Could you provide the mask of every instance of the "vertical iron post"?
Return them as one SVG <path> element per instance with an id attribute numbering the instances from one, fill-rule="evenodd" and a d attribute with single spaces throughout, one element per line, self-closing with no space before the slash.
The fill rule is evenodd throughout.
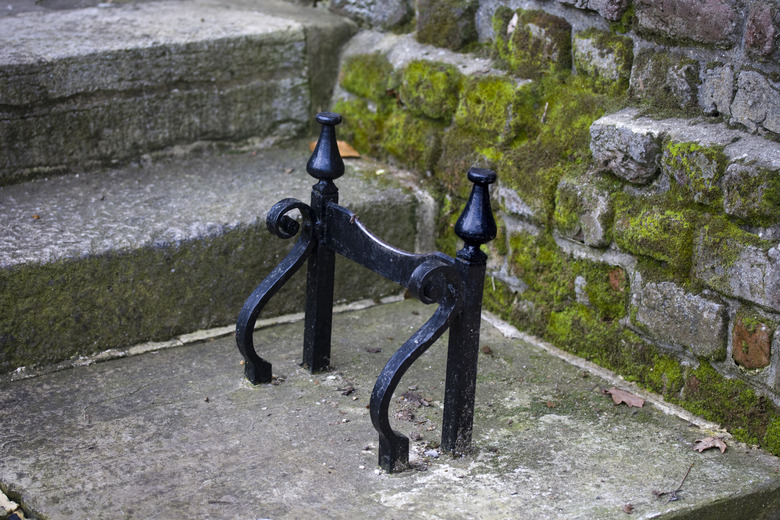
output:
<path id="1" fill-rule="evenodd" d="M 487 169 L 471 168 L 468 173 L 468 179 L 474 184 L 468 201 L 455 226 L 455 232 L 464 242 L 464 247 L 457 252 L 455 265 L 464 283 L 464 297 L 461 312 L 451 323 L 448 350 L 441 445 L 444 450 L 457 453 L 465 451 L 471 443 L 473 423 L 483 292 L 487 256 L 479 247 L 496 237 L 497 227 L 491 210 L 488 186 L 496 181 L 496 172 Z"/>
<path id="2" fill-rule="evenodd" d="M 327 232 L 327 207 L 329 203 L 338 204 L 338 190 L 333 181 L 344 173 L 344 164 L 339 152 L 334 127 L 343 121 L 341 115 L 330 112 L 321 112 L 315 118 L 322 126 L 320 136 L 313 152 L 307 164 L 307 172 L 319 182 L 313 186 L 311 196 L 311 208 L 315 218 L 315 246 L 308 262 L 306 288 L 306 300 L 304 333 L 303 366 L 312 372 L 322 371 L 328 368 L 330 361 L 332 318 L 335 263 L 335 252 L 324 245 Z"/>

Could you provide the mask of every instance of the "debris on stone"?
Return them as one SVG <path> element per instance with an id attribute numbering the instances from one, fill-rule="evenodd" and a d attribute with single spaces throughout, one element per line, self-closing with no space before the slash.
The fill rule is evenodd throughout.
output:
<path id="1" fill-rule="evenodd" d="M 628 514 L 632 514 L 633 512 L 633 505 L 630 503 L 626 503 L 622 508 L 623 511 Z"/>
<path id="2" fill-rule="evenodd" d="M 382 351 L 381 347 L 370 347 L 366 348 L 366 351 L 373 354 L 376 353 L 381 353 Z"/>
<path id="3" fill-rule="evenodd" d="M 708 449 L 713 448 L 718 448 L 723 454 L 726 450 L 727 446 L 722 437 L 713 437 L 709 436 L 703 439 L 696 440 L 694 444 L 694 450 L 700 453 Z"/>
<path id="4" fill-rule="evenodd" d="M 437 450 L 434 449 L 430 450 L 426 450 L 423 454 L 427 457 L 434 458 L 438 458 L 440 454 L 441 453 Z"/>
<path id="5" fill-rule="evenodd" d="M 603 393 L 611 395 L 613 402 L 617 405 L 624 403 L 628 406 L 642 408 L 644 404 L 645 400 L 628 392 L 619 389 L 615 387 L 612 387 L 607 390 L 602 390 Z"/>
<path id="6" fill-rule="evenodd" d="M 349 386 L 342 388 L 338 388 L 337 390 L 341 392 L 343 396 L 348 396 L 355 392 L 355 390 L 354 386 L 350 385 Z"/>
<path id="7" fill-rule="evenodd" d="M 492 349 L 488 346 L 487 345 L 483 345 L 481 348 L 482 353 L 486 354 L 487 355 L 492 355 L 493 353 Z"/>

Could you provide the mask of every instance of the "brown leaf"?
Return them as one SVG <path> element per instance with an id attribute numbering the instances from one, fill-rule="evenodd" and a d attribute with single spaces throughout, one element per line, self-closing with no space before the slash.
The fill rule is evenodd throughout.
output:
<path id="1" fill-rule="evenodd" d="M 719 437 L 706 437 L 706 438 L 695 441 L 694 451 L 701 452 L 708 449 L 713 448 L 718 448 L 723 454 L 726 450 L 727 446 L 723 439 Z"/>
<path id="2" fill-rule="evenodd" d="M 360 154 L 354 147 L 345 141 L 339 140 L 338 139 L 337 144 L 341 158 L 359 158 Z M 309 143 L 310 151 L 314 151 L 316 145 L 316 141 L 314 141 Z"/>
<path id="3" fill-rule="evenodd" d="M 382 351 L 383 350 L 379 347 L 368 347 L 370 348 L 366 348 L 366 351 L 370 353 L 381 353 Z"/>
<path id="4" fill-rule="evenodd" d="M 484 354 L 488 355 L 492 355 L 493 352 L 490 346 L 486 345 L 481 346 L 481 350 Z"/>
<path id="5" fill-rule="evenodd" d="M 612 387 L 604 393 L 610 394 L 614 403 L 617 405 L 623 403 L 630 407 L 637 407 L 642 408 L 645 401 L 641 398 L 623 390 L 621 390 L 615 387 Z"/>
<path id="6" fill-rule="evenodd" d="M 625 513 L 630 514 L 634 513 L 633 512 L 634 506 L 630 503 L 628 503 L 624 505 L 622 509 Z"/>

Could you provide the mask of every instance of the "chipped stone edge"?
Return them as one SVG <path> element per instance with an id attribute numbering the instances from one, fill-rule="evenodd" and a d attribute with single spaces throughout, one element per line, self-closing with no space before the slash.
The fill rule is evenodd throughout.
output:
<path id="1" fill-rule="evenodd" d="M 663 397 L 643 389 L 634 383 L 626 381 L 618 374 L 558 348 L 534 336 L 522 332 L 513 326 L 487 311 L 483 311 L 482 318 L 507 338 L 520 340 L 539 348 L 560 359 L 607 381 L 613 385 L 627 390 L 651 403 L 665 414 L 676 416 L 683 420 L 695 425 L 703 431 L 714 433 L 731 441 L 733 436 L 719 425 L 697 416 L 680 407 L 665 401 Z"/>
<path id="2" fill-rule="evenodd" d="M 185 346 L 193 343 L 231 335 L 235 333 L 235 325 L 225 326 L 197 331 L 181 335 L 166 341 L 144 343 L 124 349 L 111 349 L 89 356 L 82 356 L 53 365 L 38 367 L 20 367 L 10 373 L 0 374 L 0 384 L 33 378 L 81 366 L 87 366 L 100 362 L 127 357 L 170 348 Z M 403 293 L 385 297 L 378 300 L 366 299 L 334 306 L 333 313 L 339 313 L 363 310 L 378 305 L 402 301 L 405 297 Z M 304 319 L 305 314 L 301 312 L 258 320 L 255 325 L 255 331 L 276 325 L 298 322 Z"/>

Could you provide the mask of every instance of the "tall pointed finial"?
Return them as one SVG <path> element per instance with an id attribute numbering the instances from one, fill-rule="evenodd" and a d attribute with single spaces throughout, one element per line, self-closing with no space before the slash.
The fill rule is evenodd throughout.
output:
<path id="1" fill-rule="evenodd" d="M 343 175 L 344 171 L 344 164 L 339 152 L 337 142 L 335 130 L 335 126 L 341 123 L 342 119 L 342 115 L 331 112 L 322 112 L 317 114 L 316 119 L 322 126 L 320 135 L 315 148 L 307 164 L 306 170 L 310 175 L 319 180 L 329 183 Z"/>
<path id="2" fill-rule="evenodd" d="M 483 244 L 489 242 L 497 236 L 497 228 L 491 208 L 488 186 L 496 181 L 497 175 L 493 170 L 478 168 L 471 168 L 468 172 L 468 179 L 474 184 L 468 201 L 463 211 L 455 224 L 455 234 L 463 240 L 466 246 L 458 252 L 458 256 L 473 261 L 485 261 L 486 255 L 478 249 Z"/>

